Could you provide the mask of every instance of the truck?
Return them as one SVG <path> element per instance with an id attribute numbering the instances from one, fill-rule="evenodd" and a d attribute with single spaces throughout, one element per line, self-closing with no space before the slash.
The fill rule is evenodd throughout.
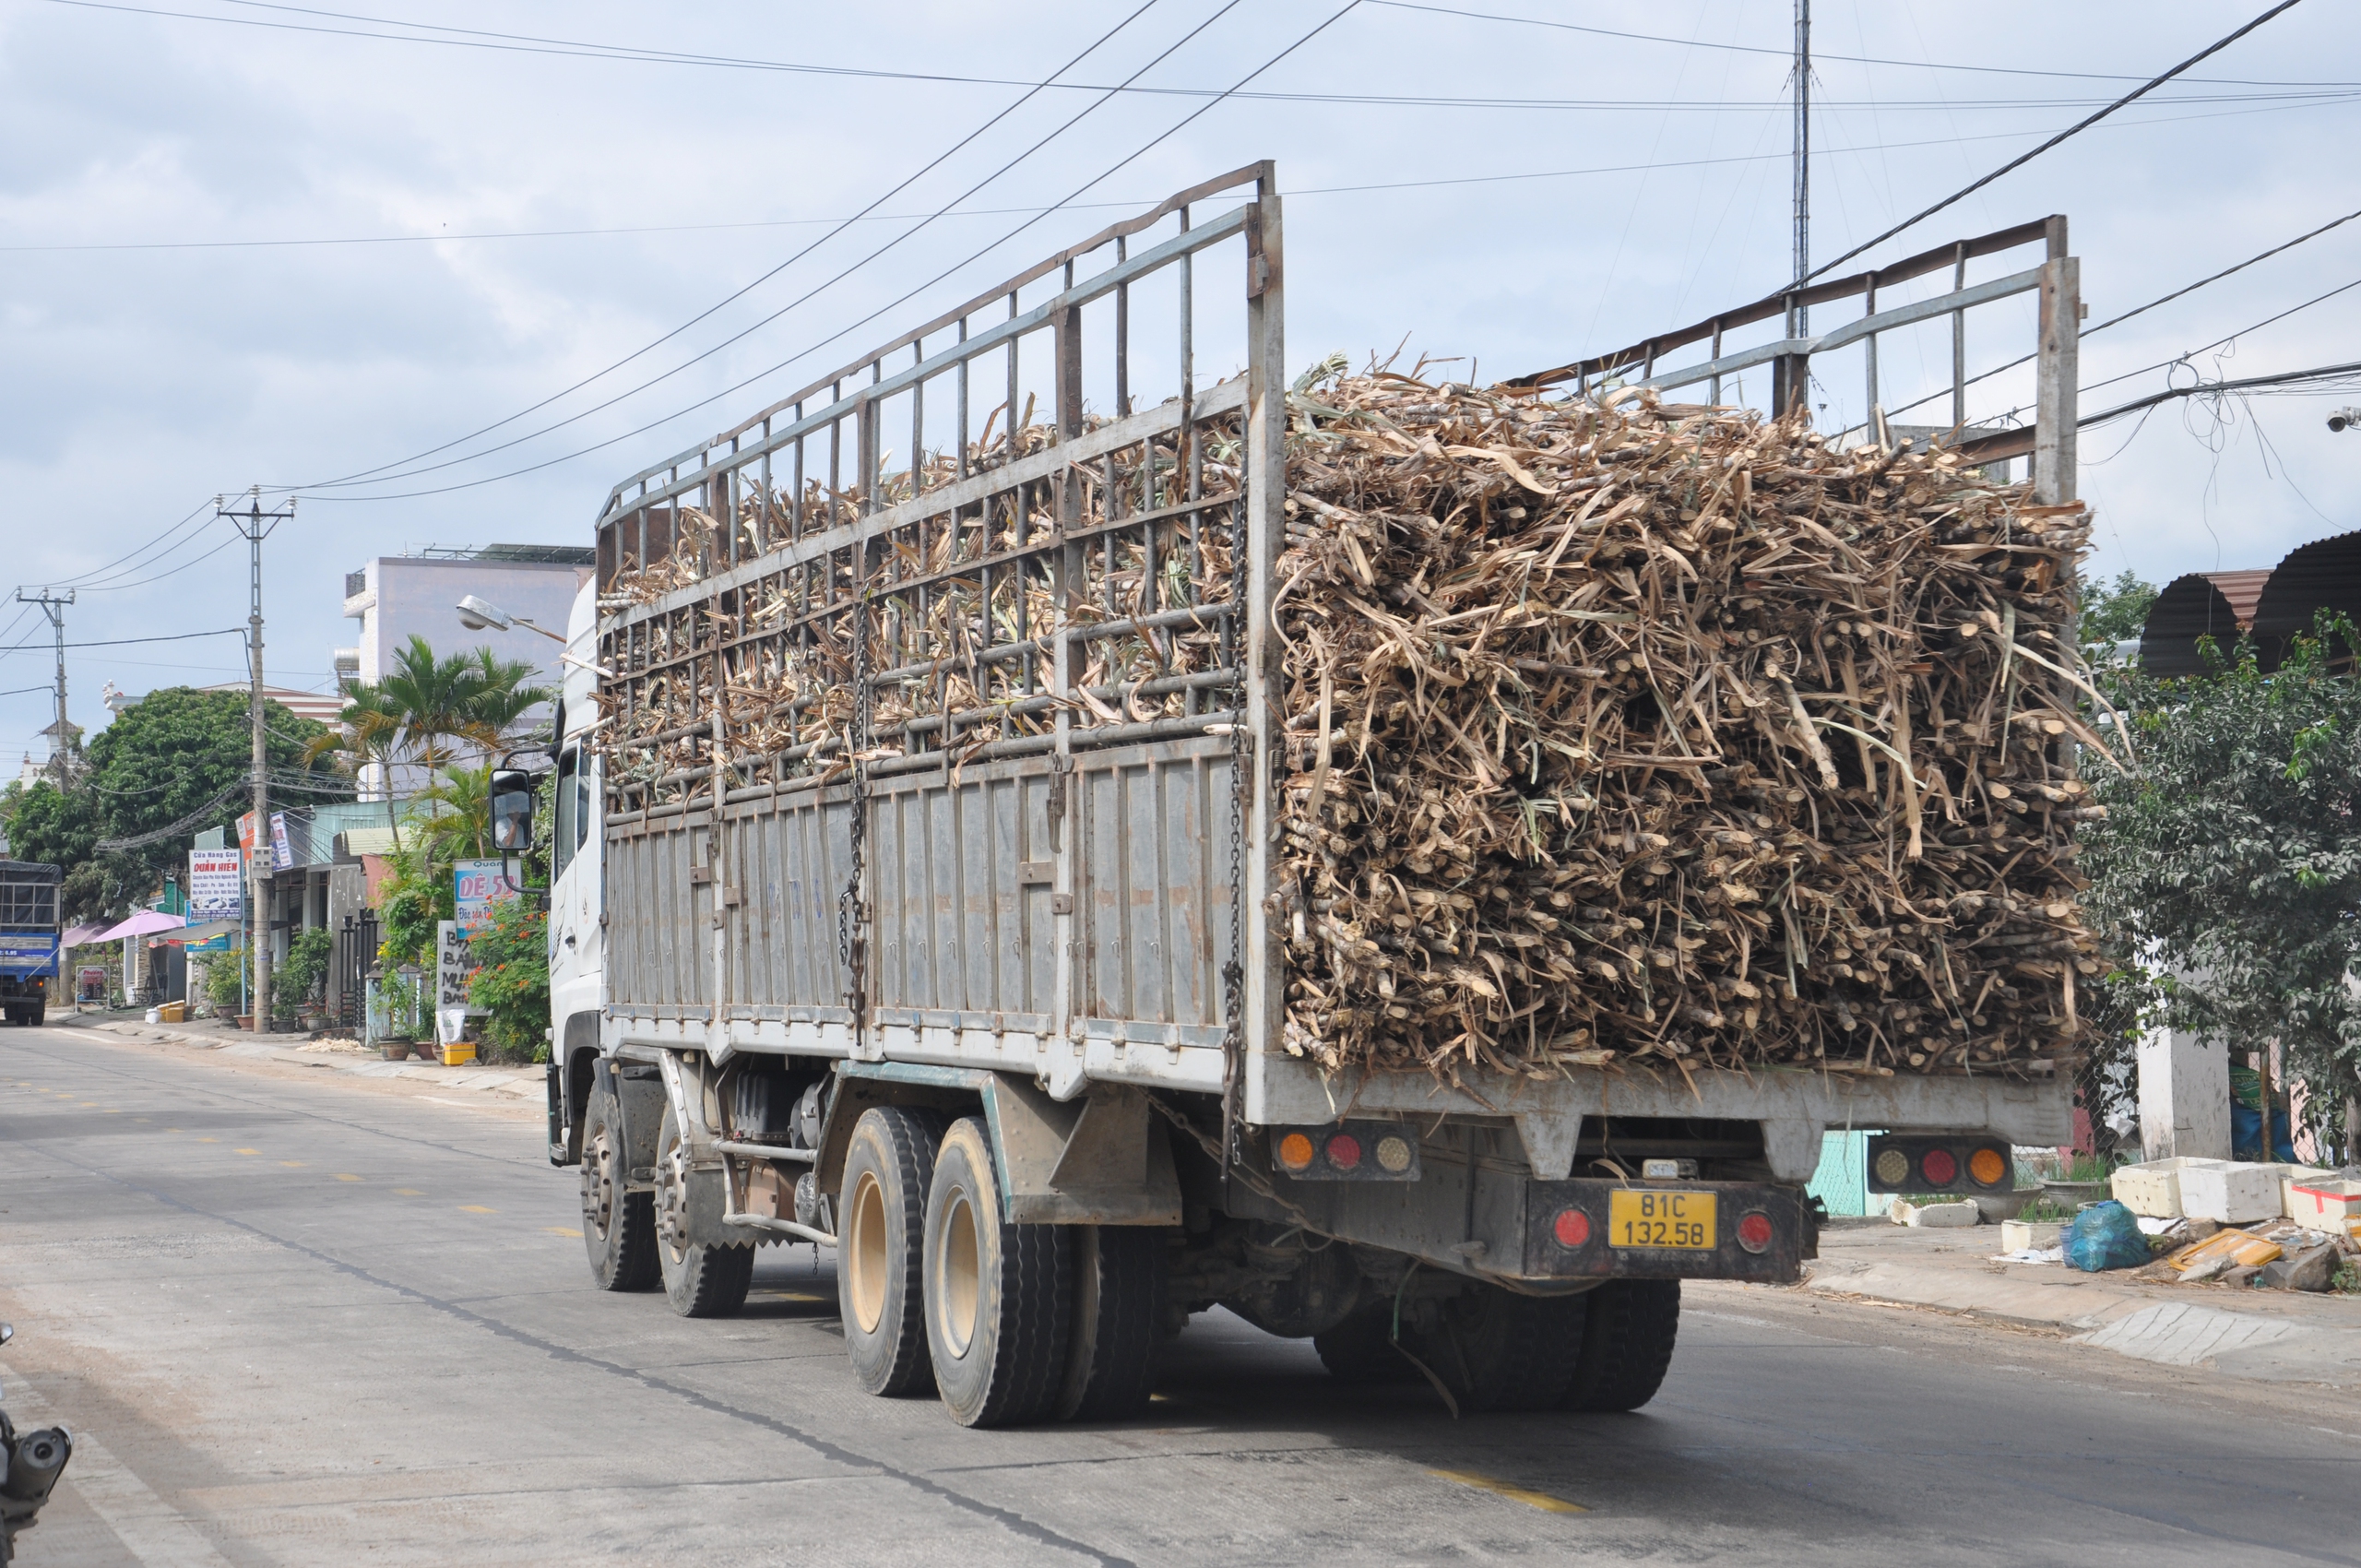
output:
<path id="1" fill-rule="evenodd" d="M 1683 1279 L 1794 1282 L 1815 1253 L 1819 1210 L 1806 1192 L 1830 1130 L 1878 1129 L 1873 1188 L 2006 1191 L 2009 1146 L 2068 1141 L 2071 1091 L 2063 1078 L 1800 1071 L 1324 1073 L 1282 1039 L 1281 899 L 1274 897 L 1275 564 L 1286 531 L 1283 204 L 1264 162 L 1182 191 L 860 356 L 751 418 L 613 486 L 596 524 L 597 574 L 572 611 L 556 744 L 548 1158 L 578 1172 L 588 1266 L 604 1290 L 658 1289 L 691 1318 L 736 1312 L 763 1243 L 832 1248 L 848 1361 L 872 1395 L 933 1389 L 962 1425 L 1124 1416 L 1145 1407 L 1159 1345 L 1216 1304 L 1275 1335 L 1308 1338 L 1340 1379 L 1427 1379 L 1458 1409 L 1630 1410 L 1655 1396 L 1675 1346 Z M 1812 353 L 1866 340 L 1880 333 L 2038 291 L 2043 325 L 2036 425 L 1984 436 L 1979 461 L 2029 453 L 2043 499 L 2070 499 L 2076 266 L 2053 219 L 1786 294 L 1540 378 L 1672 388 L 1767 368 L 1798 388 Z M 1147 717 L 1130 688 L 1089 684 L 1108 638 L 1198 636 L 1212 666 L 1157 687 Z M 741 706 L 752 686 L 821 659 L 838 670 L 747 742 Z M 1039 401 L 1050 435 L 989 466 L 969 461 L 979 430 L 1033 429 Z M 1967 261 L 2028 244 L 2047 252 L 2030 269 L 1967 287 Z M 1876 290 L 1948 270 L 1951 291 L 1879 310 Z M 1084 527 L 1083 487 L 1117 486 L 1118 458 L 1141 480 Z M 1798 312 L 1851 297 L 1865 315 L 1811 337 Z M 1188 565 L 1212 549 L 1240 564 L 1220 594 Z M 1783 336 L 1741 351 L 1722 334 L 1784 316 Z M 1707 341 L 1706 358 L 1661 370 L 1665 355 Z"/>
<path id="2" fill-rule="evenodd" d="M 0 1016 L 12 1024 L 36 1026 L 42 1022 L 54 979 L 60 974 L 59 896 L 63 873 L 57 865 L 0 860 Z"/>

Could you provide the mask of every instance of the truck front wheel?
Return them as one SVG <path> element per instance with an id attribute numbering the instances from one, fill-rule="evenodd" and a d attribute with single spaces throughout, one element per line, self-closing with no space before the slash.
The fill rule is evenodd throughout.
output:
<path id="1" fill-rule="evenodd" d="M 921 1265 L 926 1200 L 933 1173 L 940 1123 L 922 1113 L 893 1106 L 865 1111 L 850 1134 L 840 1186 L 837 1275 L 841 1320 L 849 1359 L 861 1387 L 872 1396 L 898 1396 L 920 1390 L 931 1376 L 924 1325 Z"/>
<path id="2" fill-rule="evenodd" d="M 627 1192 L 628 1164 L 619 1103 L 611 1090 L 593 1094 L 586 1110 L 580 1183 L 584 1237 L 593 1276 L 601 1289 L 612 1291 L 646 1290 L 656 1284 L 658 1277 L 653 1194 Z"/>
<path id="3" fill-rule="evenodd" d="M 1667 1371 L 1676 1338 L 1680 1301 L 1679 1280 L 1622 1279 L 1605 1283 L 1581 1300 L 1588 1304 L 1581 1338 L 1581 1352 L 1562 1402 L 1564 1408 L 1581 1411 L 1619 1412 L 1633 1410 L 1655 1397 Z"/>
<path id="4" fill-rule="evenodd" d="M 1006 1222 L 988 1134 L 980 1120 L 966 1117 L 954 1124 L 938 1150 L 926 1207 L 923 1248 L 925 1324 L 936 1385 L 954 1419 L 966 1427 L 993 1427 L 1038 1420 L 1054 1412 L 1065 1379 L 1072 1322 L 1071 1239 L 1063 1227 Z"/>
<path id="5" fill-rule="evenodd" d="M 689 1178 L 679 1127 L 667 1108 L 657 1155 L 657 1253 L 666 1293 L 674 1312 L 685 1317 L 727 1317 L 742 1309 L 750 1286 L 754 1258 L 753 1245 L 718 1245 L 687 1240 Z"/>

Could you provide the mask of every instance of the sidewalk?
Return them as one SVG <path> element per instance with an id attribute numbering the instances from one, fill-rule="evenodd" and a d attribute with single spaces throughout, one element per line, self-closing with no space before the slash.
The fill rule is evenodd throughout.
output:
<path id="1" fill-rule="evenodd" d="M 478 1065 L 453 1067 L 415 1061 L 387 1062 L 380 1054 L 346 1041 L 301 1041 L 292 1036 L 258 1037 L 209 1019 L 180 1025 L 149 1025 L 139 1019 L 89 1014 L 48 1018 L 49 1027 L 95 1030 L 126 1038 L 220 1051 L 227 1056 L 335 1070 L 369 1077 L 414 1079 L 445 1087 L 505 1094 L 538 1101 L 546 1096 L 543 1068 Z"/>
<path id="2" fill-rule="evenodd" d="M 2361 1388 L 2361 1296 L 2318 1294 L 2219 1285 L 2152 1285 L 2134 1282 L 2124 1273 L 2085 1274 L 2068 1265 L 1999 1263 L 1999 1227 L 1923 1230 L 1880 1220 L 1840 1220 L 1822 1228 L 1819 1260 L 1806 1264 L 1806 1289 L 1830 1295 L 1954 1312 L 2061 1332 L 2074 1342 L 2165 1365 L 2201 1367 L 2241 1378 Z"/>

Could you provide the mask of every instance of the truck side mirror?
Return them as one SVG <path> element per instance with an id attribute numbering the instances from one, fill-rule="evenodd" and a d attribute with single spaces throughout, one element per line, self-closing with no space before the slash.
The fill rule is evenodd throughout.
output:
<path id="1" fill-rule="evenodd" d="M 532 776 L 521 770 L 502 770 L 492 773 L 490 787 L 490 814 L 493 846 L 504 853 L 521 851 L 530 847 L 534 799 Z"/>

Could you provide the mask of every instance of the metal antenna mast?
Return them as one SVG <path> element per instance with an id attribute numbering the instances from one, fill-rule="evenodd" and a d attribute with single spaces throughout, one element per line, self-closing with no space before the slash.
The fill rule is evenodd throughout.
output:
<path id="1" fill-rule="evenodd" d="M 255 849 L 248 869 L 252 921 L 253 1007 L 257 1033 L 269 1029 L 271 944 L 267 894 L 275 861 L 268 803 L 262 594 L 262 543 L 279 522 L 292 519 L 296 502 L 291 497 L 279 508 L 266 510 L 259 506 L 259 485 L 250 491 L 248 506 L 242 511 L 226 506 L 225 498 L 217 496 L 217 517 L 231 522 L 249 542 L 251 597 L 248 640 L 252 662 L 251 680 L 252 791 Z"/>
<path id="2" fill-rule="evenodd" d="M 1800 282 L 1809 277 L 1809 149 L 1810 0 L 1795 0 L 1793 89 L 1793 224 L 1794 278 Z M 1807 327 L 1807 309 L 1798 303 L 1795 326 L 1799 336 Z"/>
<path id="3" fill-rule="evenodd" d="M 70 733 L 67 716 L 67 691 L 63 624 L 63 610 L 76 601 L 72 589 L 60 599 L 46 591 L 30 597 L 20 588 L 17 594 L 18 601 L 40 606 L 52 625 L 56 647 L 56 723 L 51 760 L 57 789 L 64 790 L 69 780 L 70 756 Z"/>

